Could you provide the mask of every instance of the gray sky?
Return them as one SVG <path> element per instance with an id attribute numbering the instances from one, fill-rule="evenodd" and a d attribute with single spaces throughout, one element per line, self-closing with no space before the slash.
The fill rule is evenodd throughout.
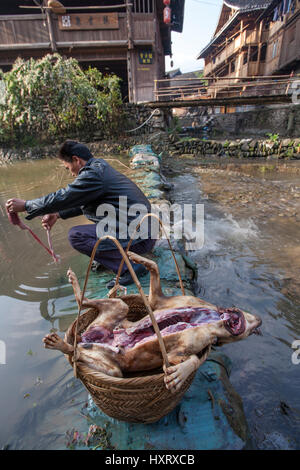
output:
<path id="1" fill-rule="evenodd" d="M 185 0 L 185 10 L 183 32 L 179 33 L 172 32 L 172 41 L 173 59 L 174 65 L 173 69 L 180 68 L 182 72 L 189 72 L 203 68 L 203 60 L 196 60 L 196 57 L 201 50 L 210 40 L 214 32 L 219 16 L 221 10 L 222 0 Z M 166 57 L 166 71 L 171 70 L 170 63 L 170 57 Z"/>

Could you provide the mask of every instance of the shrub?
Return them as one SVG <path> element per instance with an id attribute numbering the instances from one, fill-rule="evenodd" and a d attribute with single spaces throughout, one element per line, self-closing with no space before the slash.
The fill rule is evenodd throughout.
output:
<path id="1" fill-rule="evenodd" d="M 103 132 L 103 136 L 116 131 L 120 123 L 120 108 L 122 103 L 118 77 L 114 75 L 110 76 L 104 76 L 96 69 L 89 68 L 86 72 L 80 68 L 77 60 L 72 58 L 65 59 L 58 54 L 49 54 L 38 60 L 31 59 L 27 61 L 18 58 L 10 71 L 5 73 L 1 72 L 2 90 L 0 105 L 0 141 L 5 142 L 22 143 L 28 140 L 28 135 L 33 135 L 41 140 L 50 141 L 55 137 L 68 136 L 76 134 L 87 134 L 95 130 Z"/>
<path id="2" fill-rule="evenodd" d="M 279 134 L 277 134 L 267 133 L 266 135 L 270 141 L 274 142 L 278 142 L 279 138 Z"/>

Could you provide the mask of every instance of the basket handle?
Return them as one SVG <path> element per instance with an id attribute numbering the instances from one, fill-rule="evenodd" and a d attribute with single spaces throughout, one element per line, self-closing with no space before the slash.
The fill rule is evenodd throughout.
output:
<path id="1" fill-rule="evenodd" d="M 73 368 L 75 377 L 77 378 L 77 353 L 77 335 L 79 318 L 82 308 L 83 301 L 86 289 L 88 279 L 91 267 L 93 261 L 98 247 L 101 242 L 105 239 L 109 239 L 113 241 L 119 250 L 136 285 L 138 289 L 152 322 L 153 327 L 157 336 L 161 352 L 163 357 L 163 361 L 166 367 L 169 367 L 169 363 L 165 346 L 164 342 L 162 337 L 156 320 L 148 300 L 135 273 L 129 260 L 127 255 L 119 242 L 116 238 L 108 235 L 101 237 L 95 244 L 91 256 L 86 275 L 83 289 L 78 309 L 78 313 L 75 326 L 74 341 L 74 351 Z"/>
<path id="2" fill-rule="evenodd" d="M 136 227 L 135 231 L 127 245 L 126 250 L 126 256 L 133 241 L 133 238 L 137 232 L 144 220 L 149 217 L 155 217 L 159 222 L 160 226 L 164 233 L 169 245 L 169 247 L 173 257 L 177 273 L 179 280 L 182 293 L 185 297 L 185 291 L 182 280 L 178 264 L 172 246 L 168 237 L 164 226 L 160 218 L 156 214 L 152 213 L 149 213 L 144 216 L 140 222 Z M 116 293 L 118 289 L 119 281 L 120 276 L 122 271 L 125 259 L 123 257 L 118 270 L 115 285 L 109 293 L 110 298 L 116 297 Z"/>

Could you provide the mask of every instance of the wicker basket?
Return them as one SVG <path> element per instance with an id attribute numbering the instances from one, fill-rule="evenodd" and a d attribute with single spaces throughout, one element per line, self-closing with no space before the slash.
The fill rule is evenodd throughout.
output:
<path id="1" fill-rule="evenodd" d="M 166 387 L 164 381 L 164 374 L 162 369 L 149 373 L 137 373 L 133 376 L 121 378 L 112 377 L 94 370 L 76 360 L 71 361 L 70 357 L 68 358 L 74 370 L 75 377 L 79 378 L 91 395 L 97 406 L 107 415 L 122 421 L 146 423 L 151 423 L 157 421 L 171 411 L 179 402 L 191 384 L 194 377 L 195 371 L 190 375 L 180 389 L 172 394 Z M 136 321 L 149 314 L 158 340 L 165 366 L 169 367 L 166 349 L 160 331 L 148 300 L 134 271 L 127 256 L 132 239 L 129 243 L 125 252 L 119 242 L 113 237 L 108 235 L 99 239 L 94 246 L 87 272 L 83 289 L 77 317 L 66 333 L 65 340 L 74 347 L 76 358 L 77 334 L 83 332 L 99 313 L 94 309 L 81 314 L 82 305 L 90 270 L 99 244 L 105 239 L 109 239 L 113 241 L 119 250 L 123 258 L 117 276 L 116 287 L 124 261 L 140 293 L 121 297 L 123 301 L 127 303 L 129 310 L 127 317 L 130 321 Z M 179 279 L 183 296 L 185 294 L 183 285 L 175 255 L 169 242 Z M 161 227 L 165 231 L 160 219 L 154 214 L 146 214 L 139 225 L 143 222 L 144 218 L 152 216 L 158 219 Z M 115 297 L 117 288 L 113 288 L 108 297 Z"/>
<path id="2" fill-rule="evenodd" d="M 192 383 L 195 373 L 191 374 L 181 388 L 174 394 L 167 390 L 164 381 L 164 374 L 162 370 L 157 370 L 152 373 L 148 371 L 146 376 L 141 373 L 131 377 L 119 378 L 112 377 L 96 371 L 84 364 L 77 362 L 77 375 L 88 391 L 91 395 L 95 404 L 107 415 L 116 419 L 123 421 L 139 423 L 153 423 L 172 411 L 175 406 L 179 403 L 182 397 Z M 129 310 L 127 318 L 131 321 L 136 321 L 148 314 L 140 295 L 129 295 L 121 297 L 124 302 L 128 304 Z M 78 333 L 82 333 L 87 327 L 97 316 L 98 312 L 91 309 L 79 317 Z M 70 344 L 74 344 L 75 320 L 66 333 L 65 340 Z"/>

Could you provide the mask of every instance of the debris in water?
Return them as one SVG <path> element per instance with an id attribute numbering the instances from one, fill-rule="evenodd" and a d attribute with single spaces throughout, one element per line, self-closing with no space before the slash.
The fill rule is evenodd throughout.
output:
<path id="1" fill-rule="evenodd" d="M 38 385 L 37 386 L 42 384 L 43 382 L 43 380 L 39 377 L 37 377 L 37 378 L 34 385 Z"/>
<path id="2" fill-rule="evenodd" d="M 76 430 L 72 429 L 66 432 L 67 441 L 66 446 L 69 449 L 73 450 L 77 447 L 85 447 L 92 448 L 93 451 L 100 448 L 103 450 L 110 450 L 114 449 L 110 442 L 111 434 L 108 434 L 106 429 L 93 424 L 92 426 L 91 424 L 87 433 L 80 433 Z"/>

